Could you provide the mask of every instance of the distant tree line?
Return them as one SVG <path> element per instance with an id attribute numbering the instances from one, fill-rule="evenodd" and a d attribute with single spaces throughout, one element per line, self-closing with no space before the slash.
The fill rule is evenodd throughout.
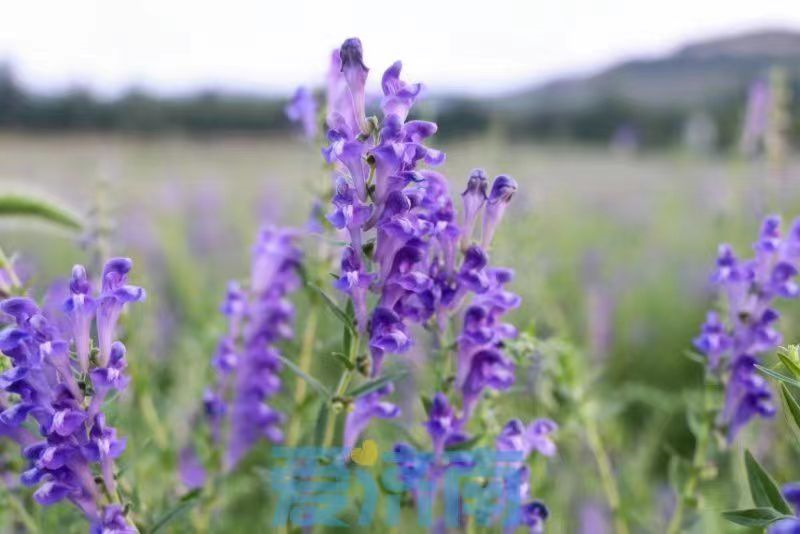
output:
<path id="1" fill-rule="evenodd" d="M 95 131 L 152 134 L 179 132 L 201 135 L 218 135 L 231 133 L 284 134 L 292 128 L 283 111 L 287 100 L 266 96 L 244 95 L 207 91 L 180 97 L 160 97 L 135 89 L 113 99 L 102 99 L 85 89 L 77 88 L 54 94 L 36 94 L 22 85 L 8 66 L 0 66 L 0 129 L 20 131 L 89 132 Z M 518 141 L 551 141 L 608 144 L 623 126 L 633 132 L 640 147 L 662 147 L 680 144 L 687 119 L 697 110 L 674 108 L 657 109 L 635 105 L 622 99 L 610 96 L 597 99 L 593 104 L 570 110 L 563 109 L 524 111 L 509 113 L 477 99 L 438 99 L 432 104 L 423 107 L 418 117 L 437 121 L 447 139 L 482 135 L 491 130 Z M 710 103 L 702 109 L 716 127 L 716 142 L 719 149 L 735 147 L 739 139 L 745 95 L 734 98 L 726 98 Z M 800 139 L 800 121 L 791 120 L 791 139 Z M 791 104 L 792 117 L 798 117 L 798 98 L 794 97 Z M 799 95 L 800 88 L 794 83 L 792 94 Z"/>

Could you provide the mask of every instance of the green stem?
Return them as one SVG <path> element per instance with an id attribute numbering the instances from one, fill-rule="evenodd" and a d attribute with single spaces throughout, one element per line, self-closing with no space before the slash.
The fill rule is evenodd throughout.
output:
<path id="1" fill-rule="evenodd" d="M 677 489 L 678 493 L 676 507 L 667 529 L 667 534 L 677 534 L 681 532 L 686 512 L 695 508 L 697 487 L 700 481 L 700 473 L 706 465 L 711 434 L 714 430 L 712 425 L 707 425 L 706 431 L 697 437 L 692 462 L 692 469 L 682 488 Z M 706 376 L 705 385 L 703 392 L 703 407 L 705 416 L 709 406 L 709 398 L 707 386 L 708 382 L 708 376 Z"/>
<path id="2" fill-rule="evenodd" d="M 298 366 L 303 372 L 308 373 L 310 369 L 311 365 L 318 321 L 318 306 L 315 300 L 311 305 L 303 336 L 301 350 L 299 356 Z M 300 427 L 300 418 L 294 416 L 290 422 L 289 428 L 287 434 L 286 444 L 289 446 L 295 446 Z M 307 390 L 307 385 L 305 380 L 296 380 L 293 402 L 293 406 L 297 407 L 301 405 L 305 399 Z"/>
<path id="3" fill-rule="evenodd" d="M 332 446 L 333 442 L 335 428 L 338 415 L 337 411 L 331 410 L 331 414 L 328 418 L 323 443 L 323 448 L 327 448 Z M 333 396 L 334 398 L 341 397 L 347 390 L 353 375 L 352 371 L 345 369 L 342 373 Z M 354 333 L 350 346 L 350 354 L 348 355 L 350 362 L 355 362 L 359 347 L 360 339 L 358 335 Z"/>
<path id="4" fill-rule="evenodd" d="M 621 512 L 621 500 L 619 491 L 608 454 L 604 446 L 595 422 L 594 418 L 584 412 L 583 416 L 585 429 L 588 443 L 596 462 L 601 482 L 606 499 L 612 515 L 616 534 L 628 534 L 628 528 Z"/>

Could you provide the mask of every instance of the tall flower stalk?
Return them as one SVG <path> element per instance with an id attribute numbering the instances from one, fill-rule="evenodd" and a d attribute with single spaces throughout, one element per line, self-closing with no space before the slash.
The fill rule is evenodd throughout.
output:
<path id="1" fill-rule="evenodd" d="M 491 185 L 482 169 L 474 171 L 462 196 L 465 211 L 460 222 L 444 175 L 420 166 L 443 163 L 444 154 L 422 143 L 437 131 L 436 123 L 408 119 L 409 111 L 423 90 L 420 84 L 408 84 L 400 78 L 401 65 L 398 61 L 382 74 L 381 118 L 365 116 L 365 85 L 369 71 L 364 62 L 361 41 L 348 38 L 334 58 L 329 84 L 328 146 L 322 151 L 326 161 L 333 165 L 335 188 L 329 222 L 343 233 L 348 242 L 343 251 L 336 288 L 350 296 L 355 322 L 355 335 L 350 345 L 356 351 L 345 356 L 367 376 L 378 378 L 388 356 L 402 354 L 414 344 L 414 325 L 424 325 L 435 334 L 441 354 L 442 380 L 432 398 L 427 427 L 435 454 L 440 457 L 448 446 L 467 441 L 467 428 L 486 389 L 507 390 L 514 382 L 514 364 L 503 353 L 503 340 L 516 336 L 516 328 L 501 321 L 504 314 L 519 305 L 519 297 L 504 288 L 514 278 L 511 270 L 490 267 L 487 250 L 518 184 L 510 177 L 498 176 Z M 399 417 L 399 409 L 385 398 L 393 392 L 387 385 L 353 400 L 344 427 L 343 445 L 352 447 L 371 419 Z M 342 397 L 352 377 L 352 370 L 344 370 L 334 394 L 334 402 Z M 535 506 L 536 512 L 526 518 L 530 527 L 538 530 L 546 517 L 546 509 Z M 552 432 L 556 425 L 542 420 L 527 434 Z M 365 339 L 370 359 L 354 361 L 361 339 Z M 446 337 L 454 322 L 462 327 L 454 345 Z M 481 232 L 476 242 L 472 240 L 479 218 Z M 330 443 L 333 423 L 329 422 L 326 444 Z M 459 402 L 453 407 L 450 396 Z"/>
<path id="2" fill-rule="evenodd" d="M 282 341 L 293 337 L 294 308 L 288 297 L 299 285 L 297 271 L 301 254 L 295 243 L 295 234 L 287 230 L 265 227 L 260 233 L 253 251 L 249 288 L 244 288 L 235 282 L 231 282 L 221 310 L 228 320 L 228 330 L 221 340 L 212 363 L 217 373 L 216 384 L 204 394 L 205 413 L 210 425 L 214 441 L 224 448 L 223 470 L 227 472 L 233 469 L 250 449 L 261 439 L 280 444 L 284 438 L 282 427 L 286 417 L 269 405 L 269 400 L 280 391 L 282 382 L 279 374 L 282 366 L 278 344 Z"/>

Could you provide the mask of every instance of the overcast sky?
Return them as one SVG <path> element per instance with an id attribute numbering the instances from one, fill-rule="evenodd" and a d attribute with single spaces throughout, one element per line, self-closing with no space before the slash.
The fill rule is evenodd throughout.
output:
<path id="1" fill-rule="evenodd" d="M 360 36 L 365 46 L 365 60 L 376 76 L 393 61 L 402 58 L 409 78 L 424 81 L 432 92 L 455 90 L 473 93 L 497 93 L 562 74 L 588 72 L 623 58 L 662 54 L 689 40 L 763 27 L 800 28 L 800 11 L 796 0 L 550 0 L 491 0 L 483 2 L 426 0 L 311 1 L 307 0 L 5 0 L 0 46 L 0 58 L 10 59 L 25 81 L 44 90 L 80 83 L 109 95 L 133 83 L 165 93 L 184 92 L 201 86 L 285 93 L 298 84 L 320 83 L 329 51 L 348 36 Z"/>

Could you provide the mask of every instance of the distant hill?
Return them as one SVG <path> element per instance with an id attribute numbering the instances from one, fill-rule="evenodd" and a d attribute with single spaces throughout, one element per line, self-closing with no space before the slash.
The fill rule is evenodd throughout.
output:
<path id="1" fill-rule="evenodd" d="M 773 66 L 781 66 L 788 69 L 793 79 L 800 79 L 800 32 L 782 31 L 760 31 L 741 35 L 731 36 L 690 44 L 663 58 L 627 61 L 589 77 L 562 79 L 496 100 L 489 105 L 494 109 L 534 112 L 544 110 L 551 112 L 568 112 L 592 106 L 604 101 L 617 100 L 652 109 L 686 110 L 697 107 L 704 107 L 742 96 L 750 82 Z"/>
<path id="2" fill-rule="evenodd" d="M 800 96 L 800 32 L 769 30 L 730 36 L 689 44 L 664 57 L 629 60 L 589 76 L 564 78 L 489 100 L 439 97 L 431 106 L 433 116 L 445 126 L 442 131 L 460 135 L 477 133 L 493 125 L 506 132 L 514 139 L 562 140 L 583 142 L 606 143 L 618 134 L 646 146 L 658 147 L 681 142 L 688 119 L 702 115 L 704 123 L 713 125 L 717 148 L 733 147 L 738 141 L 748 86 L 759 77 L 766 77 L 772 67 L 783 67 L 788 74 L 792 94 Z M 791 125 L 793 139 L 800 139 L 800 120 L 793 119 Z M 793 117 L 800 117 L 800 97 L 792 100 Z"/>

